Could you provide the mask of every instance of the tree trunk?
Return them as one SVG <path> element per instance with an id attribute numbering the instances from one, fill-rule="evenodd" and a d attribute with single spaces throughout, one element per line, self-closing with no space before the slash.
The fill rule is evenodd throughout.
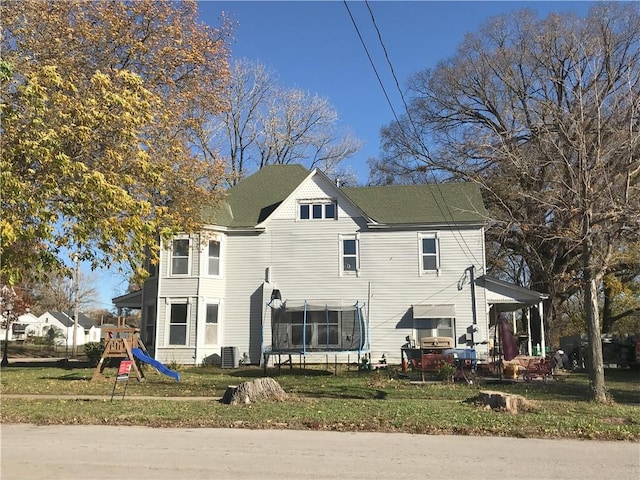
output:
<path id="1" fill-rule="evenodd" d="M 606 280 L 603 283 L 604 297 L 603 304 L 602 327 L 602 333 L 610 333 L 613 326 L 612 299 L 613 294 L 611 288 Z"/>
<path id="2" fill-rule="evenodd" d="M 588 342 L 588 354 L 587 363 L 591 384 L 593 400 L 598 403 L 606 403 L 608 399 L 605 384 L 601 334 L 598 305 L 597 284 L 593 274 L 592 243 L 591 214 L 586 211 L 583 220 L 583 231 L 584 235 L 583 252 L 584 297 Z"/>

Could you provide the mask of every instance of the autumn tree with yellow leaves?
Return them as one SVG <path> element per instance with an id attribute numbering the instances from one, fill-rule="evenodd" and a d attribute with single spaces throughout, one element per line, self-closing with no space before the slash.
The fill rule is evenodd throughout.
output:
<path id="1" fill-rule="evenodd" d="M 196 133 L 226 108 L 220 94 L 229 80 L 228 39 L 232 32 L 230 23 L 221 17 L 219 28 L 211 28 L 197 20 L 197 2 L 139 1 L 133 2 L 37 1 L 2 1 L 2 58 L 0 66 L 2 131 L 1 140 L 2 215 L 1 272 L 4 282 L 15 284 L 25 271 L 46 272 L 62 267 L 61 254 L 66 251 L 77 252 L 82 260 L 91 262 L 94 267 L 126 263 L 138 269 L 149 245 L 156 245 L 158 236 L 197 229 L 200 224 L 200 205 L 214 203 L 219 197 L 224 164 L 214 151 L 197 148 Z"/>

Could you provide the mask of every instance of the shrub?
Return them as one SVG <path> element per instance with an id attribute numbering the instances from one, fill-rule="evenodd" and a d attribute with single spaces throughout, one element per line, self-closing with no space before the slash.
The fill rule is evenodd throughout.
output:
<path id="1" fill-rule="evenodd" d="M 456 372 L 456 367 L 447 362 L 442 360 L 436 371 L 437 378 L 444 381 L 451 382 Z"/>
<path id="2" fill-rule="evenodd" d="M 103 353 L 105 347 L 102 342 L 89 342 L 84 345 L 84 351 L 90 363 L 95 366 L 97 365 Z"/>

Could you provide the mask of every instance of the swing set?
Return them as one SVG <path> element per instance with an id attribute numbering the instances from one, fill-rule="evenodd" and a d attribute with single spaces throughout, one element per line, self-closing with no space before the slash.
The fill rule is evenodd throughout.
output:
<path id="1" fill-rule="evenodd" d="M 138 366 L 133 353 L 133 349 L 139 349 L 146 353 L 146 348 L 140 338 L 140 332 L 139 328 L 130 327 L 126 325 L 123 318 L 118 318 L 116 327 L 102 327 L 107 341 L 104 350 L 92 377 L 92 381 L 104 378 L 102 373 L 106 365 L 105 359 L 110 358 L 122 358 L 131 362 L 131 366 L 139 382 L 144 379 L 144 375 Z"/>

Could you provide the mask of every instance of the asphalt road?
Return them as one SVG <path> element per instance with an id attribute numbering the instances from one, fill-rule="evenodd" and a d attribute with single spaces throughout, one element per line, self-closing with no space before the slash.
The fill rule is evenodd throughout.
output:
<path id="1" fill-rule="evenodd" d="M 640 480 L 640 443 L 449 436 L 371 433 L 348 433 L 313 431 L 220 429 L 155 429 L 143 427 L 96 426 L 38 426 L 22 424 L 0 426 L 1 454 L 0 477 L 4 480 L 86 480 L 101 479 L 118 480 L 135 479 L 170 480 L 227 479 L 358 479 L 423 479 L 526 480 L 564 479 L 571 480 Z"/>

